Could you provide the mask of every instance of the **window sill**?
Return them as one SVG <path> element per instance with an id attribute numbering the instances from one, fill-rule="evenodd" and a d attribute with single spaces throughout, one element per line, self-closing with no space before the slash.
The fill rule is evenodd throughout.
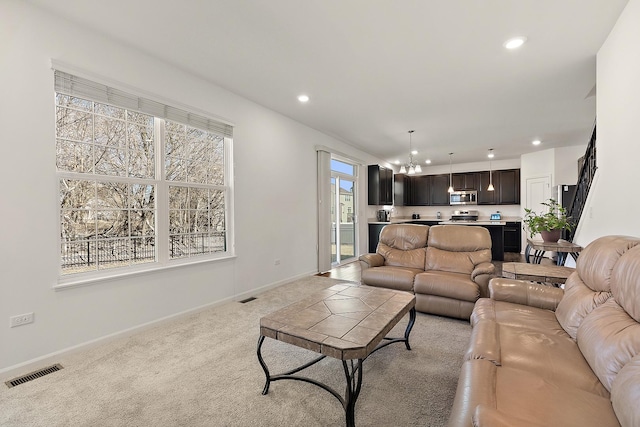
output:
<path id="1" fill-rule="evenodd" d="M 153 267 L 137 267 L 115 273 L 77 277 L 63 277 L 59 278 L 58 283 L 52 287 L 56 291 L 91 285 L 110 281 L 119 280 L 124 278 L 157 273 L 163 271 L 192 266 L 194 265 L 217 262 L 236 258 L 236 254 L 231 254 L 220 257 L 195 260 L 177 260 L 169 264 L 161 266 L 153 263 Z"/>

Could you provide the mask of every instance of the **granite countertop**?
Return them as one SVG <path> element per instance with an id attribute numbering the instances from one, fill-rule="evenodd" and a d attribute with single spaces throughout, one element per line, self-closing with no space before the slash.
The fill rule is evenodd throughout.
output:
<path id="1" fill-rule="evenodd" d="M 462 225 L 506 225 L 506 222 L 518 221 L 518 222 L 522 221 L 522 217 L 503 216 L 500 221 L 492 221 L 487 217 L 481 217 L 476 221 L 452 221 L 449 219 L 441 218 L 439 219 L 434 216 L 421 216 L 420 218 L 416 219 L 408 217 L 399 217 L 393 218 L 388 222 L 377 221 L 374 217 L 368 220 L 368 224 L 385 224 L 404 223 L 416 221 L 436 221 L 440 224 L 447 225 L 451 224 Z"/>

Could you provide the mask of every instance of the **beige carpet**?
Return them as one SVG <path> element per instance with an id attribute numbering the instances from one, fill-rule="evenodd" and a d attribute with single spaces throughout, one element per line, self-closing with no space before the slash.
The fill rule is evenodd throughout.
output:
<path id="1" fill-rule="evenodd" d="M 60 358 L 63 370 L 10 389 L 0 384 L 0 426 L 9 426 L 336 426 L 344 425 L 344 412 L 338 401 L 327 392 L 309 384 L 295 381 L 279 381 L 271 384 L 269 394 L 263 397 L 264 374 L 257 360 L 256 353 L 260 317 L 301 298 L 310 292 L 328 287 L 341 281 L 322 277 L 309 277 L 282 286 L 259 295 L 257 300 L 244 304 L 234 302 L 213 308 L 93 349 Z M 394 344 L 372 355 L 364 364 L 363 388 L 356 406 L 356 425 L 361 426 L 439 426 L 446 424 L 455 390 L 459 370 L 471 330 L 468 322 L 419 314 L 411 336 L 412 351 L 407 351 L 403 344 Z M 273 374 L 312 358 L 315 354 L 267 338 L 263 347 L 263 355 Z M 343 391 L 344 387 L 342 364 L 335 360 L 327 358 L 304 373 Z M 403 334 L 406 323 L 404 318 L 392 333 Z"/>

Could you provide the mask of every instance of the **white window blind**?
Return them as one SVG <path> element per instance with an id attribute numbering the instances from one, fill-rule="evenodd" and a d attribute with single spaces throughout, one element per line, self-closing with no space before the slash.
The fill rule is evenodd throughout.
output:
<path id="1" fill-rule="evenodd" d="M 55 92 L 85 98 L 95 101 L 117 106 L 185 124 L 200 129 L 205 130 L 223 137 L 233 138 L 233 126 L 213 119 L 142 97 L 102 84 L 60 71 L 55 69 Z"/>

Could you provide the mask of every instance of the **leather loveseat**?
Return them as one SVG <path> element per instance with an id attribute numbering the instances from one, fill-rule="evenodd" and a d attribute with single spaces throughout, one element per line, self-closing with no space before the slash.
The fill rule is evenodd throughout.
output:
<path id="1" fill-rule="evenodd" d="M 585 248 L 578 259 L 576 269 L 567 280 L 564 290 L 516 280 L 492 279 L 489 285 L 490 297 L 478 300 L 471 316 L 472 332 L 469 348 L 465 356 L 449 421 L 449 427 L 499 426 L 640 426 L 640 298 L 640 239 L 621 236 L 607 236 L 594 241 Z"/>
<path id="2" fill-rule="evenodd" d="M 488 296 L 488 282 L 495 269 L 491 261 L 491 238 L 489 232 L 484 227 L 453 225 L 438 225 L 432 226 L 409 224 L 391 224 L 384 227 L 381 232 L 378 246 L 375 254 L 367 254 L 360 257 L 362 284 L 414 292 L 416 296 L 416 310 L 427 313 L 459 318 L 468 319 L 478 298 Z"/>

